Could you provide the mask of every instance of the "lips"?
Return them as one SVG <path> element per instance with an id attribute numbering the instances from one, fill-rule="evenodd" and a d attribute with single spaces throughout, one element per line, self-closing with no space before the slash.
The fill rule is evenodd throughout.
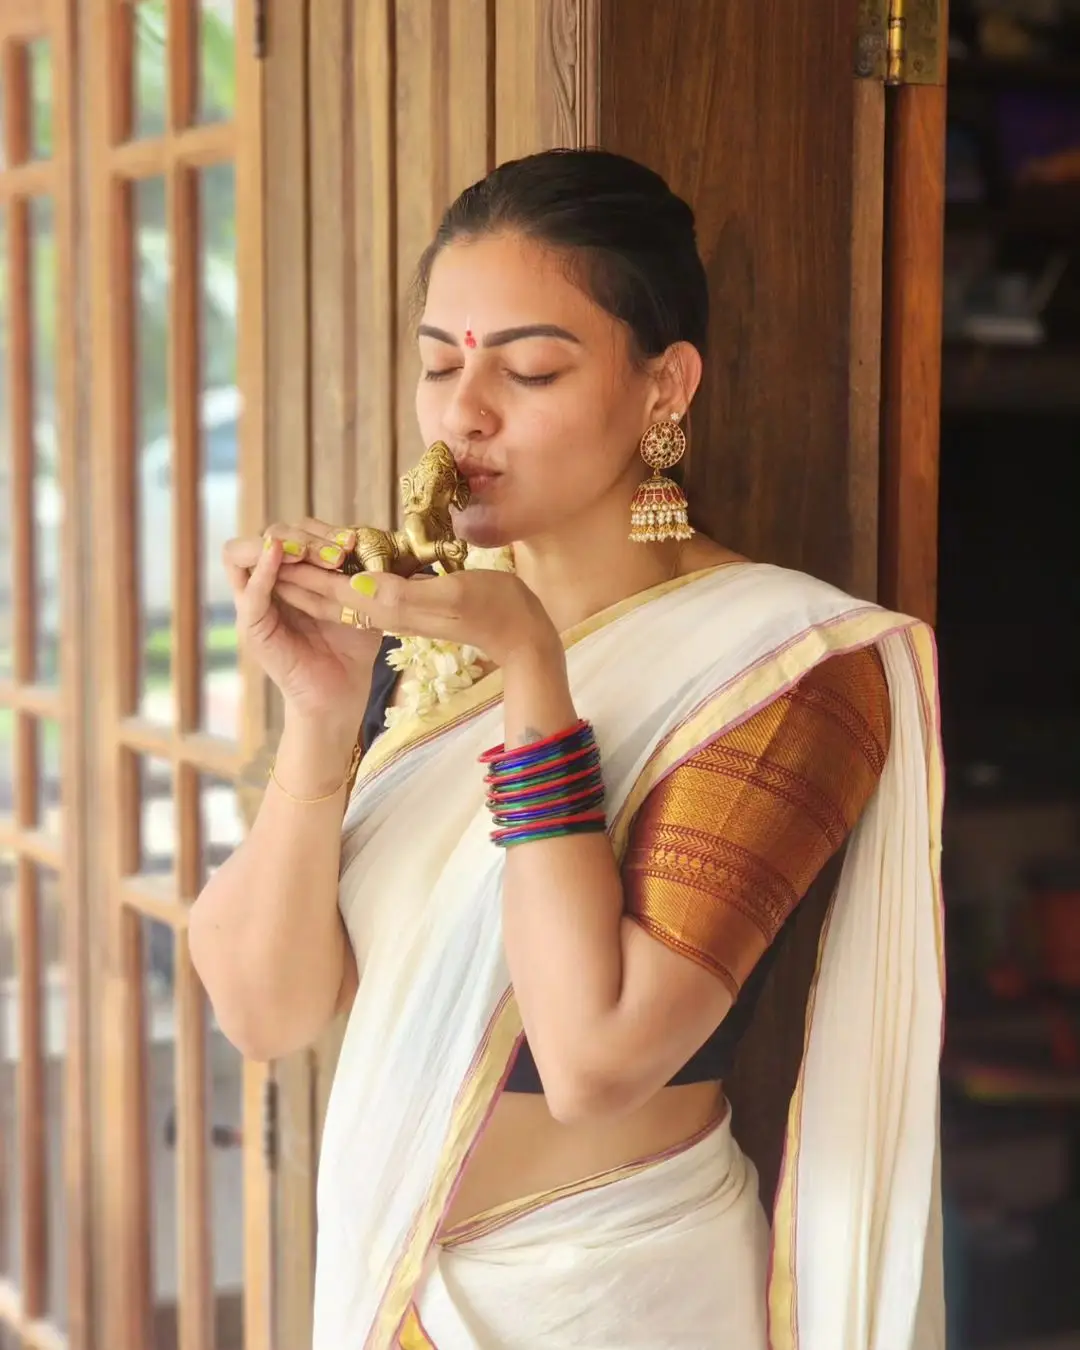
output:
<path id="1" fill-rule="evenodd" d="M 471 492 L 482 490 L 493 482 L 499 475 L 496 471 L 478 464 L 460 463 L 458 467 L 458 471 L 466 481 Z"/>

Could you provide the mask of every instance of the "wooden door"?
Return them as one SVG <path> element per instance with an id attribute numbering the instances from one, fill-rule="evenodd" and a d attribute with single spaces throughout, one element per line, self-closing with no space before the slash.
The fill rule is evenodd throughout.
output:
<path id="1" fill-rule="evenodd" d="M 598 125 L 602 144 L 650 163 L 693 204 L 710 287 L 712 322 L 703 384 L 691 413 L 687 494 L 708 532 L 751 557 L 807 571 L 852 593 L 933 620 L 935 590 L 944 177 L 946 5 L 939 0 L 763 0 L 750 6 L 735 0 L 601 0 Z M 756 1161 L 767 1203 L 778 1171 L 786 1108 L 802 1054 L 805 1003 L 832 881 L 826 873 L 801 904 L 793 933 L 772 969 L 728 1089 L 741 1143 Z"/>
<path id="2" fill-rule="evenodd" d="M 88 1317 L 85 962 L 84 920 L 85 858 L 80 762 L 83 714 L 79 673 L 85 643 L 77 603 L 78 477 L 74 454 L 72 144 L 70 7 L 61 0 L 0 2 L 0 77 L 3 123 L 0 169 L 0 1344 L 6 1349 L 86 1345 Z"/>
<path id="3" fill-rule="evenodd" d="M 660 7 L 645 0 L 606 0 L 601 4 L 599 125 L 602 143 L 653 165 L 694 205 L 712 301 L 711 348 L 691 421 L 690 490 L 696 511 L 716 536 L 748 555 L 803 569 L 860 595 L 905 603 L 922 617 L 931 618 L 936 537 L 936 434 L 939 393 L 946 6 L 939 0 L 904 5 L 897 0 L 674 0 Z"/>
<path id="4" fill-rule="evenodd" d="M 420 454 L 412 407 L 417 358 L 408 314 L 412 269 L 451 196 L 496 163 L 549 146 L 599 143 L 655 166 L 694 204 L 713 300 L 712 346 L 691 420 L 690 490 L 695 511 L 717 537 L 755 557 L 811 571 L 862 596 L 899 599 L 924 616 L 932 603 L 936 373 L 941 353 L 933 306 L 940 293 L 941 90 L 945 7 L 930 0 L 903 7 L 898 0 L 335 0 L 270 0 L 266 74 L 267 162 L 267 458 L 269 515 L 387 523 L 394 516 L 396 476 Z M 276 1344 L 289 1350 L 309 1344 L 317 1145 L 341 1029 L 334 1029 L 315 1048 L 278 1066 L 280 1143 L 275 1182 Z M 923 100 L 886 86 L 906 79 L 904 33 L 940 44 L 932 62 L 919 50 Z M 788 944 L 804 990 L 815 945 Z M 781 1009 L 792 1055 L 801 1047 L 801 1015 Z M 909 201 L 892 229 L 890 174 Z M 881 525 L 902 523 L 903 549 Z"/>
<path id="5" fill-rule="evenodd" d="M 236 789 L 260 695 L 239 667 L 231 602 L 220 559 L 223 541 L 262 516 L 260 106 L 252 5 L 243 0 L 93 0 L 85 6 L 88 127 L 87 161 L 93 388 L 91 598 L 96 674 L 94 822 L 100 846 L 101 1074 L 104 1343 L 112 1350 L 265 1350 L 267 1205 L 260 1148 L 262 1071 L 244 1064 L 217 1028 L 191 964 L 186 937 L 188 910 L 201 885 L 243 835 Z"/>

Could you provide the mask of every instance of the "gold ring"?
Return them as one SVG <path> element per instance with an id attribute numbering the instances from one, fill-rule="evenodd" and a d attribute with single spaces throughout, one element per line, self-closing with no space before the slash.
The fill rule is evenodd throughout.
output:
<path id="1" fill-rule="evenodd" d="M 357 616 L 354 621 L 356 628 L 366 631 L 372 629 L 372 622 L 370 616 L 364 615 L 362 616 Z"/>
<path id="2" fill-rule="evenodd" d="M 342 625 L 357 627 L 357 615 L 354 609 L 347 607 L 343 607 L 339 616 L 339 621 Z"/>

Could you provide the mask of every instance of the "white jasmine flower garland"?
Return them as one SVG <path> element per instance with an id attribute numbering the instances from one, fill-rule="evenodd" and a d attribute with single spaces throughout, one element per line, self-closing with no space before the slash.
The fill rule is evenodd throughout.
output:
<path id="1" fill-rule="evenodd" d="M 401 646 L 387 654 L 387 663 L 402 674 L 400 705 L 387 707 L 384 724 L 389 728 L 410 717 L 426 715 L 458 693 L 470 687 L 483 672 L 483 654 L 475 647 L 439 640 L 408 636 L 400 638 Z M 465 563 L 466 570 L 486 569 L 512 572 L 514 568 L 512 549 L 484 549 L 470 548 Z"/>

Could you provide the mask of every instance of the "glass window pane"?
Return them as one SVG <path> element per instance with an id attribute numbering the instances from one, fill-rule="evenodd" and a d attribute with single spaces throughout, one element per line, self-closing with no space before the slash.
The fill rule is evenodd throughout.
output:
<path id="1" fill-rule="evenodd" d="M 0 209 L 0 680 L 10 680 L 13 672 L 12 644 L 13 636 L 12 546 L 11 539 L 11 475 L 12 469 L 10 407 L 7 385 L 9 350 L 9 310 L 7 217 L 4 211 Z"/>
<path id="2" fill-rule="evenodd" d="M 234 171 L 231 165 L 218 165 L 201 172 L 199 179 L 200 233 L 200 276 L 201 444 L 200 489 L 202 552 L 200 575 L 202 627 L 202 727 L 210 733 L 229 738 L 240 736 L 240 685 L 234 612 L 231 594 L 221 559 L 224 543 L 239 532 L 238 432 L 240 401 L 236 381 L 237 333 L 237 290 Z"/>
<path id="3" fill-rule="evenodd" d="M 37 875 L 37 896 L 41 966 L 42 1036 L 45 1082 L 46 1126 L 46 1224 L 47 1254 L 45 1302 L 47 1315 L 63 1331 L 67 1325 L 67 1269 L 64 1136 L 64 1085 L 67 1019 L 66 974 L 64 960 L 64 908 L 60 876 L 50 869 L 39 868 Z"/>
<path id="4" fill-rule="evenodd" d="M 155 1331 L 154 1350 L 176 1350 L 175 1310 L 178 1299 L 178 1234 L 175 1000 L 175 937 L 172 928 L 156 920 L 142 918 L 142 935 L 144 982 L 143 989 L 145 1072 L 152 1244 L 151 1265 Z M 170 1315 L 158 1316 L 159 1309 Z"/>
<path id="5" fill-rule="evenodd" d="M 235 106 L 236 40 L 234 0 L 202 0 L 199 11 L 199 120 L 204 122 L 228 120 L 233 114 Z"/>
<path id="6" fill-rule="evenodd" d="M 200 886 L 205 883 L 242 841 L 244 834 L 244 824 L 235 787 L 230 782 L 205 775 L 200 783 L 201 844 Z"/>
<path id="7" fill-rule="evenodd" d="M 33 351 L 32 394 L 34 458 L 34 532 L 33 557 L 36 588 L 36 681 L 48 685 L 58 683 L 60 619 L 60 567 L 64 506 L 60 483 L 55 401 L 56 303 L 56 242 L 52 201 L 48 198 L 34 198 L 30 210 L 31 240 Z"/>
<path id="8" fill-rule="evenodd" d="M 0 707 L 0 817 L 10 816 L 14 815 L 14 769 L 13 750 L 15 715 L 13 709 L 6 707 Z"/>
<path id="9" fill-rule="evenodd" d="M 243 1059 L 225 1038 L 207 1006 L 206 1037 L 207 1100 L 209 1116 L 210 1202 L 217 1350 L 242 1350 L 244 1309 L 243 1292 L 243 1135 L 242 1131 Z"/>
<path id="10" fill-rule="evenodd" d="M 135 185 L 136 272 L 135 473 L 138 608 L 142 657 L 139 713 L 151 721 L 172 725 L 175 715 L 171 628 L 172 598 L 172 454 L 167 377 L 170 250 L 166 217 L 165 179 L 152 177 Z"/>
<path id="11" fill-rule="evenodd" d="M 151 138 L 163 135 L 166 129 L 168 88 L 167 35 L 167 0 L 142 0 L 134 6 L 133 44 L 134 48 L 133 73 L 135 87 L 133 93 L 134 135 L 136 139 Z"/>
<path id="12" fill-rule="evenodd" d="M 176 851 L 176 817 L 172 766 L 166 761 L 145 755 L 139 762 L 139 776 L 141 807 L 140 826 L 140 874 L 159 877 L 174 875 Z"/>
<path id="13" fill-rule="evenodd" d="M 20 1051 L 18 949 L 15 859 L 9 851 L 0 854 L 0 1273 L 17 1286 L 21 1275 L 20 1226 L 20 1176 L 17 1074 Z"/>
<path id="14" fill-rule="evenodd" d="M 29 83 L 31 103 L 30 126 L 30 156 L 35 159 L 48 159 L 53 151 L 53 121 L 51 55 L 47 39 L 39 39 L 28 43 Z"/>
<path id="15" fill-rule="evenodd" d="M 59 840 L 62 832 L 62 794 L 60 724 L 55 718 L 42 718 L 37 719 L 36 730 L 38 788 L 38 801 L 36 822 L 38 829 Z"/>

